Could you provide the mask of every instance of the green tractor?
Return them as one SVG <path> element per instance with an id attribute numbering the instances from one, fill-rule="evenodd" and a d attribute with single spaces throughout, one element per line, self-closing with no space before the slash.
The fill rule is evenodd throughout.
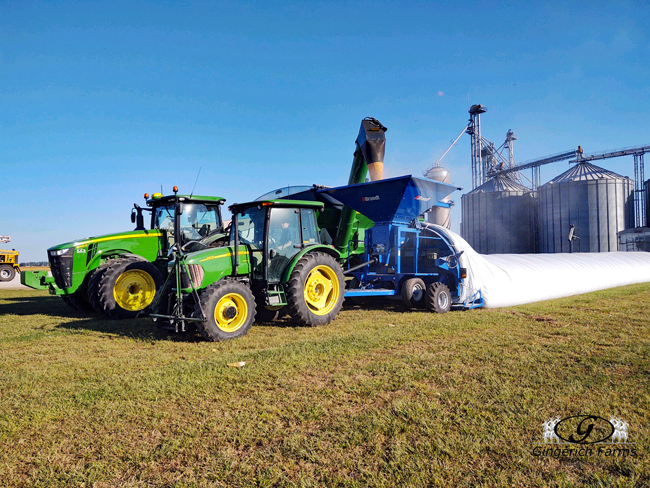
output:
<path id="1" fill-rule="evenodd" d="M 362 265 L 364 234 L 375 223 L 329 195 L 319 192 L 323 187 L 315 185 L 279 189 L 263 195 L 253 202 L 231 205 L 233 215 L 229 238 L 211 242 L 201 241 L 182 247 L 175 244 L 167 280 L 155 302 L 153 318 L 160 326 L 179 332 L 194 324 L 205 339 L 216 341 L 235 338 L 246 334 L 254 322 L 271 322 L 283 310 L 298 324 L 309 326 L 325 325 L 334 320 L 342 306 L 346 285 L 343 268 L 347 274 Z M 362 121 L 348 183 L 355 184 L 364 182 L 369 173 L 372 180 L 382 179 L 386 129 L 377 119 L 367 118 Z M 177 216 L 184 213 L 184 204 L 178 201 Z"/>
<path id="2" fill-rule="evenodd" d="M 51 273 L 45 271 L 25 272 L 21 274 L 21 284 L 37 289 L 49 289 L 50 294 L 62 296 L 65 303 L 79 310 L 94 310 L 105 313 L 113 319 L 125 319 L 148 314 L 155 295 L 165 281 L 171 247 L 175 242 L 184 245 L 195 240 L 205 240 L 208 244 L 224 238 L 221 207 L 225 201 L 222 197 L 173 195 L 167 197 L 155 192 L 151 198 L 145 193 L 146 209 L 135 204 L 130 218 L 136 225 L 136 230 L 87 238 L 54 246 L 47 250 Z M 179 201 L 183 203 L 185 212 L 178 220 L 175 214 L 176 205 Z M 150 212 L 150 229 L 145 228 L 143 212 Z"/>
<path id="3" fill-rule="evenodd" d="M 192 252 L 186 254 L 178 244 L 173 247 L 174 260 L 170 264 L 171 270 L 154 306 L 156 312 L 150 316 L 165 328 L 183 332 L 192 322 L 206 340 L 217 341 L 235 338 L 246 334 L 255 320 L 263 322 L 273 319 L 281 308 L 285 309 L 294 321 L 302 325 L 311 326 L 325 325 L 334 319 L 342 306 L 344 294 L 344 277 L 339 261 L 340 255 L 333 246 L 322 243 L 317 221 L 317 213 L 325 208 L 322 202 L 287 200 L 266 200 L 231 205 L 232 217 L 229 239 L 225 242 L 193 244 Z M 185 214 L 185 203 L 178 202 L 177 215 Z"/>

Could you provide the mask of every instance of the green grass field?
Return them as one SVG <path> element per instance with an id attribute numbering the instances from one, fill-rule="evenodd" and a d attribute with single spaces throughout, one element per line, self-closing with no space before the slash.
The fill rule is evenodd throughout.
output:
<path id="1" fill-rule="evenodd" d="M 39 292 L 0 290 L 0 486 L 485 486 L 650 486 L 650 283 L 519 307 L 438 314 L 406 311 L 397 305 L 383 309 L 346 307 L 335 322 L 323 328 L 300 328 L 283 321 L 274 326 L 255 326 L 245 338 L 222 343 L 207 343 L 194 334 L 172 335 L 159 330 L 148 320 L 112 322 L 71 310 L 58 298 Z M 552 417 L 578 414 L 619 417 L 629 422 L 630 441 L 634 442 L 638 456 L 534 457 L 532 448 L 542 440 L 542 423 Z M 227 367 L 227 363 L 247 361 L 243 368 Z"/>

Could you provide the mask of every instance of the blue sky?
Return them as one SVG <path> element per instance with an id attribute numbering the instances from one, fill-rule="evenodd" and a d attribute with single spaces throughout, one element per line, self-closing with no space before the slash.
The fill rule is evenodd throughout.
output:
<path id="1" fill-rule="evenodd" d="M 129 211 L 134 202 L 142 203 L 142 194 L 178 185 L 183 193 L 191 191 L 198 171 L 202 168 L 195 193 L 224 196 L 231 203 L 250 199 L 286 184 L 345 184 L 361 118 L 372 115 L 387 126 L 386 170 L 389 176 L 417 174 L 432 164 L 467 123 L 469 104 L 480 103 L 489 107 L 482 119 L 483 135 L 500 146 L 509 128 L 519 135 L 514 151 L 518 162 L 582 146 L 588 152 L 650 143 L 648 116 L 650 109 L 650 6 L 637 2 L 489 2 L 0 2 L 0 165 L 3 185 L 0 234 L 13 234 L 11 246 L 21 252 L 21 261 L 46 260 L 46 248 L 76 238 L 130 229 Z M 456 192 L 452 228 L 458 230 L 461 194 L 471 189 L 468 135 L 443 160 L 463 192 Z M 632 157 L 603 161 L 606 168 L 633 177 Z M 543 168 L 542 182 L 569 168 L 565 162 Z"/>

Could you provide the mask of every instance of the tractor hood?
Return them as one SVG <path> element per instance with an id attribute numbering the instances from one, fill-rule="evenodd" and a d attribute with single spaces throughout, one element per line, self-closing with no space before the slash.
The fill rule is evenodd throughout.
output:
<path id="1" fill-rule="evenodd" d="M 64 249 L 108 241 L 119 240 L 126 240 L 151 237 L 159 238 L 162 235 L 161 230 L 152 230 L 132 231 L 96 236 L 83 238 L 73 241 L 53 246 L 47 251 Z"/>
<path id="2" fill-rule="evenodd" d="M 400 177 L 321 190 L 319 192 L 328 194 L 377 223 L 393 222 L 400 223 L 409 223 L 433 207 L 449 207 L 451 204 L 441 201 L 455 191 L 461 189 L 451 184 L 414 177 L 410 175 Z"/>

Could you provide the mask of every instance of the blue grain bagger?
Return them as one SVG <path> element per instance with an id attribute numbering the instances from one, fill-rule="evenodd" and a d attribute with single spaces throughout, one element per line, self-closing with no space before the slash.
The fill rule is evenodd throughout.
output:
<path id="1" fill-rule="evenodd" d="M 449 240 L 431 224 L 420 221 L 419 217 L 433 206 L 450 207 L 449 203 L 441 201 L 458 188 L 450 184 L 428 180 L 408 175 L 394 178 L 321 190 L 375 222 L 374 226 L 366 231 L 364 240 L 365 254 L 362 262 L 349 261 L 343 273 L 349 277 L 345 297 L 371 297 L 376 296 L 401 298 L 408 307 L 424 307 L 440 313 L 448 311 L 452 306 L 460 308 L 475 308 L 484 305 L 479 292 L 473 293 L 463 288 L 467 270 L 460 267 L 458 259 L 460 255 Z M 349 241 L 347 246 L 352 247 L 356 242 Z"/>

